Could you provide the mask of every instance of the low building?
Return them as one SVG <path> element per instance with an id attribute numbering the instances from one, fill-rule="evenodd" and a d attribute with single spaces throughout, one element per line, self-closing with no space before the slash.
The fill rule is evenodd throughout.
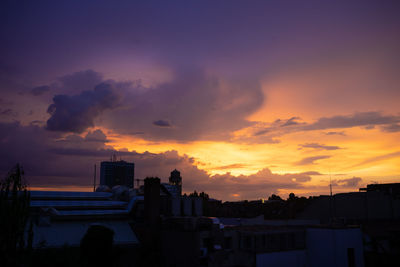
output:
<path id="1" fill-rule="evenodd" d="M 318 219 L 322 223 L 328 223 L 332 221 L 339 221 L 345 224 L 355 224 L 378 221 L 400 220 L 400 201 L 399 184 L 374 184 L 372 185 L 368 185 L 367 188 L 361 188 L 359 192 L 341 193 L 330 196 L 322 196 L 314 198 L 308 206 L 301 213 L 297 215 L 297 218 L 302 219 Z"/>
<path id="2" fill-rule="evenodd" d="M 135 196 L 129 202 L 125 201 L 112 200 L 112 193 L 104 192 L 73 192 L 51 191 L 31 191 L 30 212 L 33 223 L 33 247 L 42 249 L 49 248 L 58 248 L 66 246 L 78 247 L 83 237 L 91 225 L 101 225 L 111 229 L 114 233 L 114 244 L 118 246 L 124 246 L 133 247 L 139 245 L 138 240 L 130 225 L 132 218 L 130 215 L 134 210 L 136 202 L 143 200 L 142 196 Z"/>
<path id="3" fill-rule="evenodd" d="M 268 225 L 257 220 L 259 224 L 235 225 L 226 225 L 221 222 L 226 221 L 217 218 L 199 217 L 171 217 L 164 220 L 161 227 L 161 249 L 166 266 L 261 266 L 297 266 L 301 267 L 338 266 L 364 266 L 363 240 L 360 228 L 356 227 L 336 227 L 314 224 L 303 224 L 299 221 L 293 222 L 283 221 L 281 225 Z"/>

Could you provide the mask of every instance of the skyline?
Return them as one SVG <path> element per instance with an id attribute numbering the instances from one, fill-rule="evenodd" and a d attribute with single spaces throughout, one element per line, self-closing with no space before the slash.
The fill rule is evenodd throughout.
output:
<path id="1" fill-rule="evenodd" d="M 400 56 L 400 20 L 397 15 L 400 8 L 398 1 L 338 1 L 334 3 L 322 1 L 255 1 L 250 4 L 238 1 L 204 2 L 199 3 L 150 1 L 145 3 L 97 1 L 95 5 L 85 1 L 72 1 L 61 3 L 45 2 L 38 3 L 2 2 L 0 60 L 0 174 L 4 176 L 17 161 L 24 166 L 28 182 L 32 188 L 91 190 L 93 183 L 93 165 L 107 159 L 113 154 L 135 163 L 135 179 L 155 175 L 165 180 L 174 168 L 182 172 L 184 192 L 204 191 L 214 198 L 229 200 L 267 198 L 272 194 L 286 196 L 291 192 L 301 196 L 329 194 L 329 181 L 331 176 L 334 193 L 353 191 L 372 183 L 400 182 L 400 83 L 398 63 Z"/>

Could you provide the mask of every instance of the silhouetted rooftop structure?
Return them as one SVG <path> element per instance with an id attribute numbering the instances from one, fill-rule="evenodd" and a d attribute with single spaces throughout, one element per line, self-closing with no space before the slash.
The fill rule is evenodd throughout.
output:
<path id="1" fill-rule="evenodd" d="M 63 247 L 66 243 L 70 246 L 79 246 L 81 239 L 91 225 L 97 224 L 105 226 L 115 232 L 114 240 L 116 245 L 126 245 L 130 246 L 140 244 L 129 224 L 130 220 L 130 215 L 138 201 L 143 201 L 143 196 L 134 196 L 128 201 L 113 200 L 113 193 L 103 192 L 74 192 L 52 191 L 31 191 L 31 198 L 30 205 L 32 217 L 35 222 L 33 226 L 33 248 Z"/>
<path id="2" fill-rule="evenodd" d="M 121 185 L 126 186 L 133 189 L 134 179 L 134 167 L 135 167 L 134 163 L 130 163 L 122 160 L 118 161 L 114 160 L 110 161 L 105 161 L 101 162 L 100 179 L 100 184 L 108 186 L 110 189 L 116 185 Z"/>
<path id="3" fill-rule="evenodd" d="M 396 195 L 400 195 L 400 183 L 388 183 L 386 184 L 370 184 L 365 188 L 360 188 L 360 191 L 373 192 L 382 192 L 387 194 Z"/>
<path id="4" fill-rule="evenodd" d="M 169 178 L 169 184 L 177 187 L 178 191 L 178 194 L 181 195 L 182 191 L 182 178 L 179 171 L 175 169 L 171 172 L 171 176 Z"/>

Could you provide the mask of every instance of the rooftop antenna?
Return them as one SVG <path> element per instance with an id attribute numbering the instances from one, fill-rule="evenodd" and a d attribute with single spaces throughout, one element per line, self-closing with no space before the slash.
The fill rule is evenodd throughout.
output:
<path id="1" fill-rule="evenodd" d="M 93 192 L 97 191 L 96 190 L 96 164 L 94 164 L 94 177 L 93 188 Z"/>
<path id="2" fill-rule="evenodd" d="M 332 185 L 331 172 L 329 168 L 330 182 L 330 195 L 332 199 L 332 194 L 333 196 L 332 191 Z"/>

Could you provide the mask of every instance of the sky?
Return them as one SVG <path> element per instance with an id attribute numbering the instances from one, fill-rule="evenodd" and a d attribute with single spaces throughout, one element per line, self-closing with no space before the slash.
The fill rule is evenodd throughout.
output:
<path id="1" fill-rule="evenodd" d="M 371 183 L 400 182 L 400 16 L 399 1 L 288 1 L 284 0 L 254 1 L 72 1 L 2 1 L 0 6 L 0 173 L 3 177 L 18 162 L 24 167 L 26 180 L 31 189 L 52 190 L 92 190 L 93 165 L 109 159 L 114 153 L 118 158 L 135 163 L 135 178 L 158 176 L 165 183 L 174 168 L 181 171 L 184 192 L 205 191 L 212 197 L 224 200 L 261 199 L 276 194 L 286 197 L 291 192 L 304 196 L 328 194 L 331 182 L 334 193 L 354 191 Z"/>

